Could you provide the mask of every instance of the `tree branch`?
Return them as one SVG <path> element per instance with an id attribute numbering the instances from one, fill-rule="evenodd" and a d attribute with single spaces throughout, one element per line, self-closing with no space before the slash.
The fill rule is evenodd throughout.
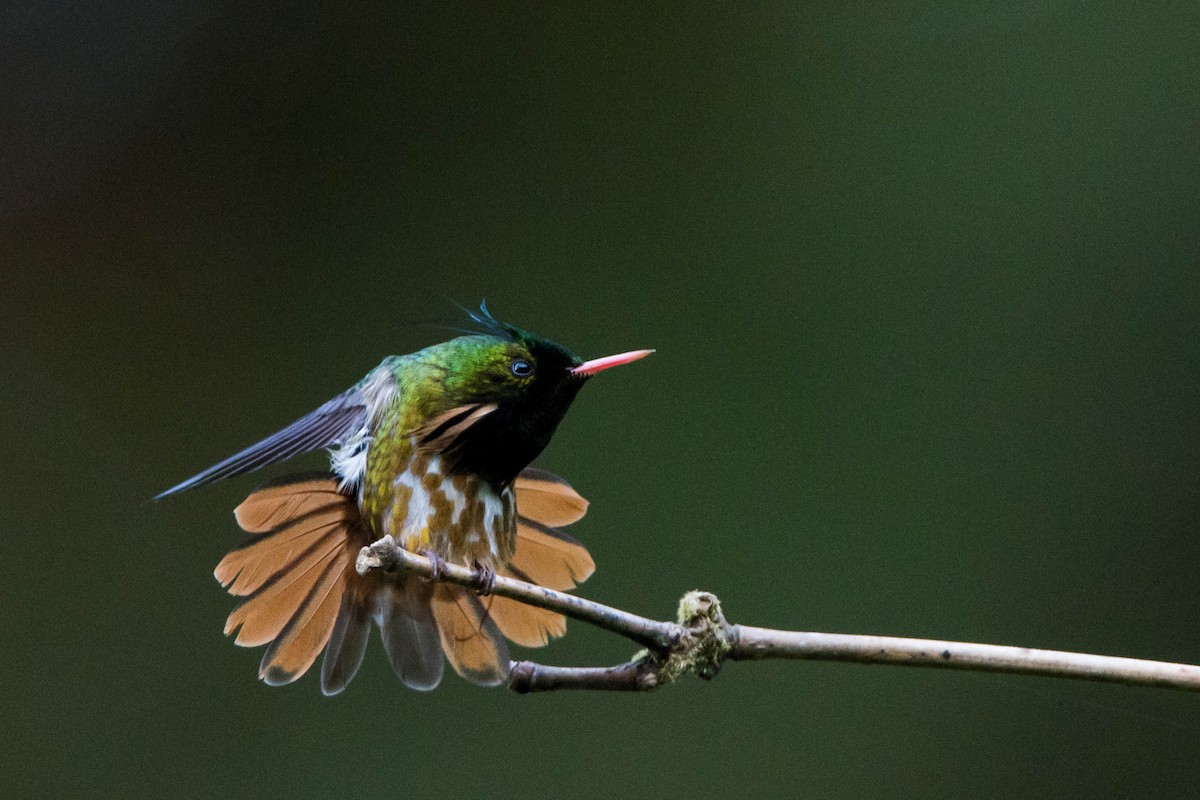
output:
<path id="1" fill-rule="evenodd" d="M 707 680 L 715 676 L 724 662 L 775 659 L 815 660 L 928 667 L 1044 676 L 1200 691 L 1200 666 L 1117 657 L 997 645 L 879 636 L 786 631 L 726 623 L 718 598 L 707 592 L 693 591 L 682 597 L 676 623 L 652 620 L 573 595 L 498 575 L 492 588 L 494 594 L 559 613 L 619 634 L 646 648 L 628 662 L 607 668 L 578 668 L 543 665 L 528 661 L 513 662 L 508 686 L 519 694 L 566 689 L 647 691 L 672 682 L 690 671 Z M 435 570 L 429 559 L 400 548 L 389 535 L 360 551 L 355 568 L 363 575 L 372 570 L 407 573 L 431 579 Z M 482 585 L 480 572 L 447 562 L 435 579 L 473 589 Z"/>
<path id="2" fill-rule="evenodd" d="M 617 633 L 647 648 L 662 649 L 671 647 L 679 636 L 678 625 L 649 619 L 572 595 L 503 576 L 496 576 L 492 593 L 538 607 L 554 611 Z M 386 572 L 410 573 L 429 579 L 433 577 L 433 566 L 427 558 L 399 547 L 390 535 L 361 550 L 356 562 L 356 569 L 361 575 L 378 568 Z M 479 588 L 483 577 L 473 569 L 446 562 L 441 567 L 437 580 L 469 588 Z"/>

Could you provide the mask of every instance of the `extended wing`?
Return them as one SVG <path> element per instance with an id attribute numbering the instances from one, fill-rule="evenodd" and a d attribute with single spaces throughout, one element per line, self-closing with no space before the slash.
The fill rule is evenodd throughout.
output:
<path id="1" fill-rule="evenodd" d="M 371 409 L 378 407 L 381 393 L 394 391 L 395 383 L 385 363 L 359 384 L 269 437 L 222 461 L 156 496 L 157 499 L 179 492 L 252 471 L 310 451 L 343 443 L 364 428 Z"/>

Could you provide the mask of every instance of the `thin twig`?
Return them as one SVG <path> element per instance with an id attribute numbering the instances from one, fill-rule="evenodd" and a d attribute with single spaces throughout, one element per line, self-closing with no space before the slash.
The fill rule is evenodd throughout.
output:
<path id="1" fill-rule="evenodd" d="M 527 661 L 513 662 L 508 686 L 519 694 L 564 689 L 648 691 L 690 672 L 708 680 L 716 675 L 725 660 L 746 661 L 773 659 L 816 660 L 913 666 L 1047 676 L 1200 692 L 1200 666 L 1069 652 L 972 643 L 878 636 L 787 631 L 726 623 L 718 598 L 706 592 L 689 592 L 680 602 L 677 623 L 652 620 L 575 596 L 514 579 L 497 576 L 492 590 L 495 594 L 572 617 L 622 635 L 647 648 L 626 663 L 606 668 L 555 667 Z M 434 567 L 427 558 L 402 549 L 388 536 L 361 551 L 356 565 L 360 574 L 376 569 L 433 577 Z M 446 563 L 436 579 L 473 589 L 480 585 L 481 575 L 473 569 Z"/>

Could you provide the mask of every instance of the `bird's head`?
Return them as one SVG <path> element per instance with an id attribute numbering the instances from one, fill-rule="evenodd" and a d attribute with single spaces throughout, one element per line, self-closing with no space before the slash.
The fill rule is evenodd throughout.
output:
<path id="1" fill-rule="evenodd" d="M 422 352 L 440 374 L 441 412 L 425 436 L 455 454 L 456 468 L 481 473 L 499 483 L 507 483 L 545 447 L 583 384 L 592 376 L 607 369 L 641 359 L 654 351 L 641 350 L 585 361 L 557 343 L 493 318 L 483 303 L 478 311 L 469 313 L 480 332 L 448 341 Z"/>

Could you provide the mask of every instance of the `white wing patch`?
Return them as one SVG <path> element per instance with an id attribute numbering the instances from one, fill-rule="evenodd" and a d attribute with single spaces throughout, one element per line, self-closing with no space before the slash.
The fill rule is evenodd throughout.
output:
<path id="1" fill-rule="evenodd" d="M 394 400 L 398 392 L 398 386 L 393 370 L 393 359 L 387 359 L 368 375 L 360 390 L 367 412 L 363 426 L 339 446 L 330 449 L 331 468 L 340 480 L 339 489 L 344 492 L 355 488 L 360 493 L 366 470 L 368 453 L 372 438 L 370 434 L 384 409 Z"/>
<path id="2" fill-rule="evenodd" d="M 368 449 L 371 438 L 365 426 L 354 434 L 340 447 L 330 448 L 331 469 L 340 478 L 339 491 L 345 492 L 354 487 L 360 487 L 366 471 Z"/>

